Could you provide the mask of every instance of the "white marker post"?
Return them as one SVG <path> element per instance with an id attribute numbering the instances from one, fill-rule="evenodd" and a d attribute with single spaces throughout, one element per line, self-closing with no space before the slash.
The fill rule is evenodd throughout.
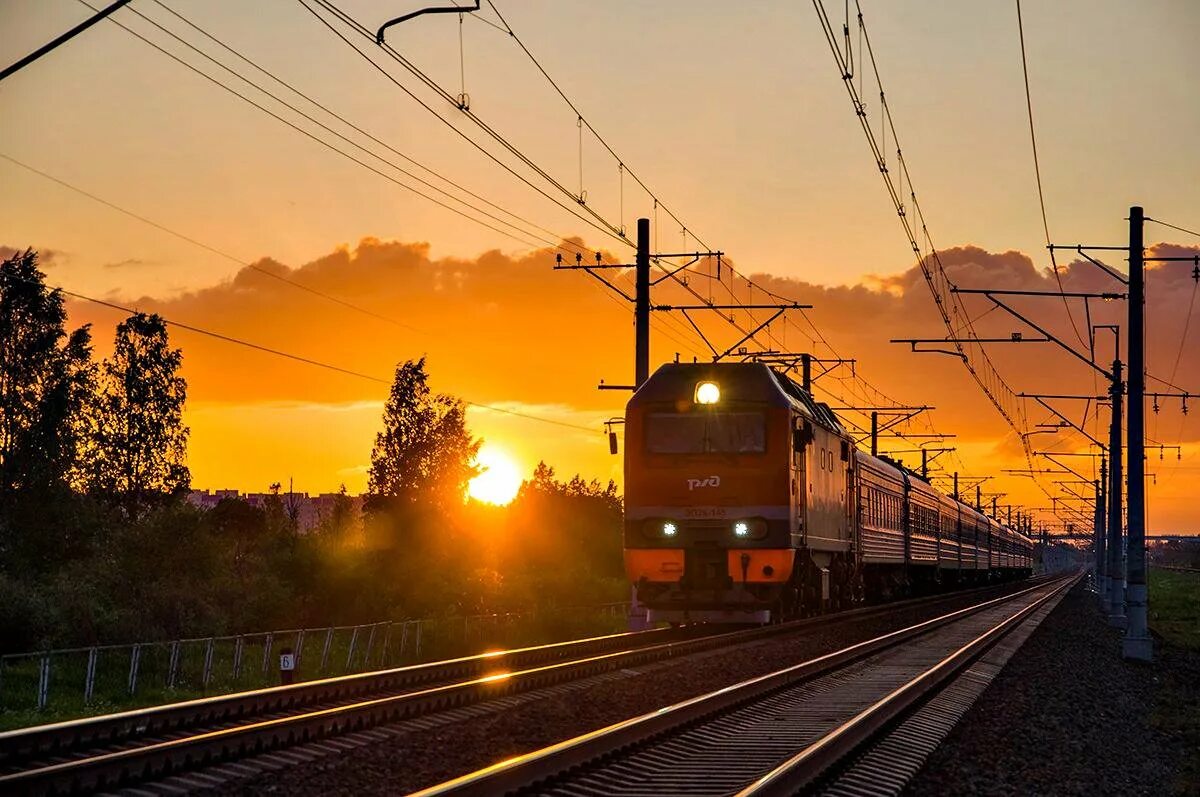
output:
<path id="1" fill-rule="evenodd" d="M 294 654 L 292 648 L 284 648 L 281 652 L 279 665 L 280 675 L 280 683 L 284 685 L 292 684 L 294 681 L 296 663 Z"/>

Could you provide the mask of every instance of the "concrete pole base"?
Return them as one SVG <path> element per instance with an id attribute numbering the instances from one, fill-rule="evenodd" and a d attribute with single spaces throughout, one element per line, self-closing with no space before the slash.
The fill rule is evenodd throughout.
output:
<path id="1" fill-rule="evenodd" d="M 1123 643 L 1123 655 L 1125 659 L 1148 662 L 1153 658 L 1153 646 L 1148 627 L 1147 588 L 1145 584 L 1127 584 L 1127 610 L 1128 620 L 1127 631 Z"/>
<path id="2" fill-rule="evenodd" d="M 1110 626 L 1116 628 L 1125 629 L 1127 624 L 1127 618 L 1123 613 L 1115 612 L 1110 612 L 1107 619 Z"/>
<path id="3" fill-rule="evenodd" d="M 1153 662 L 1153 639 L 1148 635 L 1137 637 L 1126 635 L 1123 640 L 1122 647 L 1123 659 L 1144 662 Z"/>

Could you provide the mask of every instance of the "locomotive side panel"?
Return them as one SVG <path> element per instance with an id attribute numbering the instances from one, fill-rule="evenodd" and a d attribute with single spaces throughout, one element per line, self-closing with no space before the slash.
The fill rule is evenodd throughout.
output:
<path id="1" fill-rule="evenodd" d="M 801 484 L 804 488 L 802 523 L 803 541 L 810 549 L 820 551 L 844 551 L 849 549 L 853 531 L 852 516 L 848 511 L 848 486 L 847 471 L 850 466 L 849 441 L 819 426 L 810 425 L 811 439 L 804 448 L 803 457 L 804 465 Z"/>

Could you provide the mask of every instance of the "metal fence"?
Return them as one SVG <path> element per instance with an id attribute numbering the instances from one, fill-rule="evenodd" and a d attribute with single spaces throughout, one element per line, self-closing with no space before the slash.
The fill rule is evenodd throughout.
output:
<path id="1" fill-rule="evenodd" d="M 286 650 L 292 653 L 296 682 L 396 666 L 479 651 L 495 645 L 512 646 L 550 641 L 574 634 L 601 633 L 622 628 L 629 608 L 628 602 L 585 607 L 568 607 L 531 612 L 420 619 L 349 626 L 273 631 L 238 635 L 67 649 L 0 655 L 0 721 L 0 728 L 138 706 L 264 687 L 280 683 L 280 657 Z"/>

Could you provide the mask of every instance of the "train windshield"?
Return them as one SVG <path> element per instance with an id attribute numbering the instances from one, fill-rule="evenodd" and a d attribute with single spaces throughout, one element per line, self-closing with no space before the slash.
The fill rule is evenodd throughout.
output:
<path id="1" fill-rule="evenodd" d="M 761 413 L 715 413 L 703 412 L 686 414 L 666 413 L 651 413 L 647 420 L 646 440 L 649 453 L 670 454 L 737 453 L 761 453 L 765 451 L 765 416 Z"/>

